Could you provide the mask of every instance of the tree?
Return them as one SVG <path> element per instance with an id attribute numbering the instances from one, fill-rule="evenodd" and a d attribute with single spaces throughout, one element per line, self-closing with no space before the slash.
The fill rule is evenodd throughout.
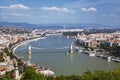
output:
<path id="1" fill-rule="evenodd" d="M 93 76 L 92 72 L 88 70 L 89 71 L 84 72 L 82 78 L 82 80 L 93 80 Z"/>
<path id="2" fill-rule="evenodd" d="M 98 70 L 96 71 L 95 71 L 93 80 L 108 80 L 106 75 L 108 75 L 103 71 Z"/>
<path id="3" fill-rule="evenodd" d="M 112 80 L 120 80 L 120 69 L 116 69 L 112 71 L 109 71 L 107 74 L 108 78 L 110 78 Z"/>
<path id="4" fill-rule="evenodd" d="M 9 51 L 7 47 L 6 48 L 5 47 L 3 51 L 8 55 L 9 55 Z"/>
<path id="5" fill-rule="evenodd" d="M 32 67 L 28 67 L 28 68 L 23 75 L 21 79 L 22 80 L 47 80 L 47 78 L 43 75 L 35 72 L 35 69 Z"/>

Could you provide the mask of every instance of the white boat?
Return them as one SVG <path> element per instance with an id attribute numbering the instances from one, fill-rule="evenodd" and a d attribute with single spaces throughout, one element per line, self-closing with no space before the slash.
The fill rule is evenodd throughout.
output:
<path id="1" fill-rule="evenodd" d="M 79 53 L 83 52 L 83 49 L 79 49 L 78 52 L 81 52 Z"/>
<path id="2" fill-rule="evenodd" d="M 84 49 L 85 48 L 80 48 L 76 47 L 76 49 L 75 49 L 77 52 L 82 53 Z"/>
<path id="3" fill-rule="evenodd" d="M 110 59 L 115 62 L 120 62 L 120 59 L 114 58 Z"/>
<path id="4" fill-rule="evenodd" d="M 93 52 L 89 52 L 89 56 L 95 56 L 95 53 Z"/>
<path id="5" fill-rule="evenodd" d="M 93 53 L 89 53 L 89 56 L 95 56 L 95 54 Z"/>

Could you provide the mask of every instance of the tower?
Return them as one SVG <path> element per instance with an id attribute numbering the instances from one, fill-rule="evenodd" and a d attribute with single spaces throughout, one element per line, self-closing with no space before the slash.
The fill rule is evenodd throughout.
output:
<path id="1" fill-rule="evenodd" d="M 19 76 L 19 72 L 17 62 L 13 63 L 15 64 L 14 67 L 14 72 L 15 74 L 14 79 L 17 80 L 18 80 Z"/>
<path id="2" fill-rule="evenodd" d="M 81 36 L 85 37 L 85 33 L 83 32 L 82 31 Z"/>
<path id="3" fill-rule="evenodd" d="M 72 43 L 69 47 L 69 53 L 73 53 L 73 48 Z"/>
<path id="4" fill-rule="evenodd" d="M 28 48 L 29 54 L 31 54 L 31 46 L 30 44 Z"/>
<path id="5" fill-rule="evenodd" d="M 81 37 L 80 36 L 78 32 L 77 34 L 77 38 Z"/>
<path id="6" fill-rule="evenodd" d="M 31 45 L 29 45 L 28 50 L 28 56 L 30 62 L 31 60 Z"/>

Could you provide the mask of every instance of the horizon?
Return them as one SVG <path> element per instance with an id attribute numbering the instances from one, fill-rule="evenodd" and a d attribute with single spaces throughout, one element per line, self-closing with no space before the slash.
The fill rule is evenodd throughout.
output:
<path id="1" fill-rule="evenodd" d="M 110 25 L 98 23 L 84 23 L 86 22 L 82 23 L 35 23 L 23 22 L 12 22 L 8 21 L 10 22 L 6 21 L 0 21 L 0 23 L 4 23 L 17 24 L 17 23 L 20 24 L 24 24 L 37 25 L 42 25 L 51 24 L 49 25 L 53 24 L 64 25 L 68 25 L 72 24 L 73 25 L 78 24 L 89 25 L 87 24 L 91 25 L 94 24 L 106 26 L 112 26 L 110 27 L 115 26 L 115 25 Z M 117 26 L 120 26 L 120 25 L 116 25 Z"/>
<path id="2" fill-rule="evenodd" d="M 120 26 L 120 25 L 110 25 L 99 23 L 84 23 L 86 22 L 82 23 L 35 23 L 23 22 L 16 22 L 4 21 L 0 21 L 0 23 L 11 23 L 15 24 L 13 23 L 17 24 L 15 23 L 21 24 L 25 24 L 36 25 L 40 25 L 44 24 L 42 25 L 47 24 L 61 24 L 59 25 L 63 24 L 61 25 L 74 24 L 94 24 L 107 26 Z"/>
<path id="3" fill-rule="evenodd" d="M 12 22 L 19 23 L 39 24 L 54 24 L 58 23 L 63 24 L 72 23 L 70 24 L 85 23 L 92 23 L 105 25 L 114 26 L 120 26 L 120 6 L 120 1 L 106 0 L 101 0 L 97 1 L 95 0 L 91 1 L 87 0 L 59 0 L 48 0 L 50 1 L 42 0 L 34 0 L 36 1 L 30 0 L 13 0 L 0 0 L 0 13 L 1 11 L 0 17 L 0 21 Z"/>

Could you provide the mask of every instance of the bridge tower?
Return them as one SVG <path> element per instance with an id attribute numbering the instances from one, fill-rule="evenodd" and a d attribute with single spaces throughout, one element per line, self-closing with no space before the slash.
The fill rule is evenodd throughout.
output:
<path id="1" fill-rule="evenodd" d="M 72 43 L 69 47 L 69 53 L 73 53 L 73 48 Z"/>
<path id="2" fill-rule="evenodd" d="M 28 50 L 28 56 L 30 62 L 31 60 L 31 45 L 29 45 Z"/>

